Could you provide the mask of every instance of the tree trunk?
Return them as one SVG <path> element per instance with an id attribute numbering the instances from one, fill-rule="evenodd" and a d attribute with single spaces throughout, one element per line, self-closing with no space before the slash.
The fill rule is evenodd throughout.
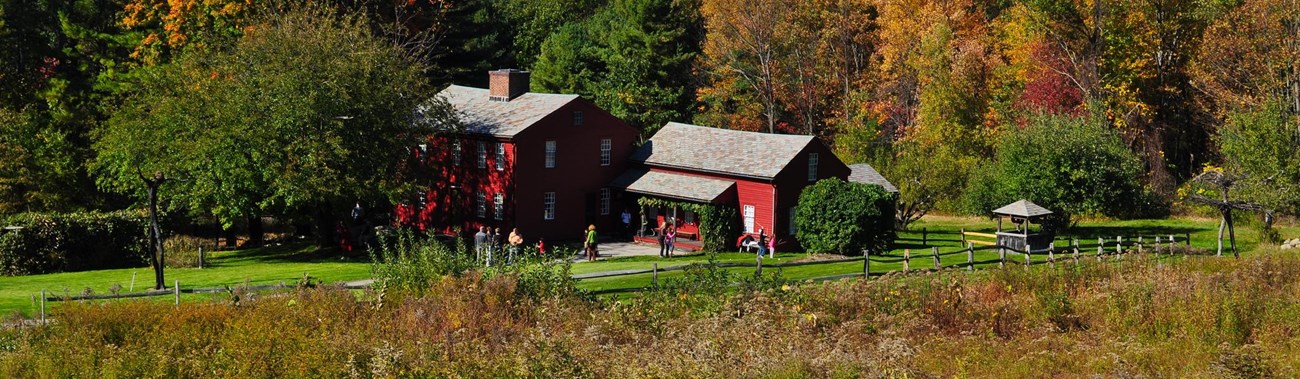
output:
<path id="1" fill-rule="evenodd" d="M 1218 229 L 1217 244 L 1216 256 L 1222 256 L 1224 231 L 1227 223 L 1227 218 L 1226 214 L 1222 216 L 1220 225 Z"/>
<path id="2" fill-rule="evenodd" d="M 260 216 L 251 216 L 247 218 L 248 226 L 248 231 L 249 235 L 248 246 L 253 247 L 258 247 L 263 245 L 264 241 L 264 226 Z"/>
<path id="3" fill-rule="evenodd" d="M 157 194 L 161 181 L 159 180 L 151 181 L 146 179 L 149 207 L 150 228 L 149 226 L 151 251 L 150 254 L 151 262 L 154 268 L 156 284 L 155 289 L 160 290 L 165 289 L 165 282 L 164 273 L 165 255 L 161 237 L 161 233 L 157 217 Z"/>
<path id="4" fill-rule="evenodd" d="M 337 222 L 328 202 L 321 202 L 317 205 L 315 221 L 315 234 L 318 247 L 328 247 L 337 246 L 335 229 Z"/>
<path id="5" fill-rule="evenodd" d="M 1232 211 L 1230 209 L 1225 212 L 1225 217 L 1229 233 L 1229 239 L 1232 251 L 1234 258 L 1239 258 L 1239 254 L 1236 248 L 1235 241 L 1235 234 L 1233 226 Z"/>

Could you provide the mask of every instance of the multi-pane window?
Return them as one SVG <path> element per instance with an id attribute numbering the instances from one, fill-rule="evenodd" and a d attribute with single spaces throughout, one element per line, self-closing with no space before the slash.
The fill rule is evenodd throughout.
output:
<path id="1" fill-rule="evenodd" d="M 497 171 L 503 171 L 505 167 L 505 160 L 506 162 L 505 153 L 505 143 L 497 142 L 496 147 L 495 166 Z"/>
<path id="2" fill-rule="evenodd" d="M 482 218 L 486 216 L 486 194 L 482 191 L 478 191 L 475 200 L 476 213 L 477 217 Z"/>
<path id="3" fill-rule="evenodd" d="M 556 168 L 556 141 L 545 141 L 545 168 Z"/>
<path id="4" fill-rule="evenodd" d="M 744 226 L 747 233 L 755 233 L 755 207 L 752 205 L 745 205 L 743 208 L 743 214 Z"/>
<path id="5" fill-rule="evenodd" d="M 585 116 L 583 112 L 581 111 L 574 111 L 573 116 L 573 121 L 575 126 L 581 126 L 584 124 L 585 120 L 584 121 Z"/>
<path id="6" fill-rule="evenodd" d="M 808 158 L 808 181 L 812 182 L 817 180 L 817 174 L 819 157 L 819 153 L 809 153 Z"/>
<path id="7" fill-rule="evenodd" d="M 453 142 L 452 149 L 452 160 L 454 166 L 460 166 L 462 163 L 462 146 L 461 141 L 458 140 Z"/>
<path id="8" fill-rule="evenodd" d="M 789 225 L 789 235 L 795 235 L 797 231 L 797 227 L 795 223 L 796 208 L 792 206 L 789 210 L 789 219 L 788 217 Z"/>
<path id="9" fill-rule="evenodd" d="M 609 215 L 611 210 L 611 192 L 609 188 L 601 188 L 600 193 L 600 215 Z"/>
<path id="10" fill-rule="evenodd" d="M 479 168 L 486 168 L 487 156 L 487 141 L 477 141 L 477 150 L 478 155 L 477 166 Z"/>
<path id="11" fill-rule="evenodd" d="M 554 220 L 556 215 L 556 201 L 555 192 L 545 192 L 543 197 L 544 213 L 543 218 L 546 220 Z"/>
<path id="12" fill-rule="evenodd" d="M 504 198 L 503 194 L 498 193 L 494 195 L 494 218 L 497 220 L 504 220 Z"/>
<path id="13" fill-rule="evenodd" d="M 612 139 L 601 139 L 600 144 L 600 162 L 601 166 L 609 166 L 611 163 Z"/>

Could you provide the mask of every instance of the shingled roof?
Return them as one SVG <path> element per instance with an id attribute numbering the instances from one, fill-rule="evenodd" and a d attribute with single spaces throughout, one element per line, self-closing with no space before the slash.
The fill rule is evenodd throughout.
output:
<path id="1" fill-rule="evenodd" d="M 654 171 L 643 169 L 632 169 L 619 176 L 611 183 L 611 187 L 624 189 L 631 192 L 698 202 L 711 203 L 715 201 L 727 191 L 735 185 L 734 181 L 720 179 L 700 177 L 674 173 Z"/>
<path id="2" fill-rule="evenodd" d="M 564 94 L 525 93 L 508 101 L 489 100 L 489 89 L 451 85 L 439 93 L 457 112 L 467 133 L 492 135 L 498 137 L 513 137 L 546 116 L 551 114 L 570 102 L 578 98 L 578 95 Z"/>
<path id="3" fill-rule="evenodd" d="M 630 160 L 652 166 L 680 168 L 706 172 L 770 179 L 782 171 L 815 137 L 802 135 L 787 135 L 740 131 L 669 122 L 631 156 Z"/>
<path id="4" fill-rule="evenodd" d="M 1053 212 L 1034 203 L 1023 199 L 997 209 L 993 211 L 993 214 L 1015 216 L 1029 218 L 1053 214 Z"/>
<path id="5" fill-rule="evenodd" d="M 849 165 L 851 172 L 848 178 L 848 182 L 852 182 L 881 185 L 887 192 L 897 193 L 898 189 L 871 166 L 865 163 Z"/>

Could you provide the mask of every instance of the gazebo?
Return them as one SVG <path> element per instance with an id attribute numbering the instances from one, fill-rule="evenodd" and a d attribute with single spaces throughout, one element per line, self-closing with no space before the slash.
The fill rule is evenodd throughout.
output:
<path id="1" fill-rule="evenodd" d="M 1054 234 L 1042 231 L 1041 223 L 1042 219 L 1053 214 L 1051 211 L 1032 202 L 1023 199 L 997 209 L 992 212 L 998 218 L 997 245 L 1020 251 L 1038 250 L 1047 248 L 1054 238 Z M 1015 229 L 1011 231 L 1004 231 L 1002 227 L 1002 216 L 1010 217 Z M 1038 232 L 1030 233 L 1030 223 L 1039 225 Z"/>

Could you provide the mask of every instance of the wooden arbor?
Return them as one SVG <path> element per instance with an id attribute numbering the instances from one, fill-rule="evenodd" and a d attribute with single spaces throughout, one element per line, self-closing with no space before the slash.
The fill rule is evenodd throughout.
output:
<path id="1" fill-rule="evenodd" d="M 1023 199 L 997 209 L 992 212 L 998 217 L 997 245 L 1021 252 L 1046 249 L 1054 238 L 1054 234 L 1042 231 L 1041 223 L 1042 219 L 1054 213 L 1028 200 Z M 1004 231 L 1002 227 L 1002 220 L 1004 216 L 1009 217 L 1011 222 L 1015 225 L 1015 229 L 1010 231 Z M 1030 223 L 1040 225 L 1037 232 L 1030 232 Z"/>

